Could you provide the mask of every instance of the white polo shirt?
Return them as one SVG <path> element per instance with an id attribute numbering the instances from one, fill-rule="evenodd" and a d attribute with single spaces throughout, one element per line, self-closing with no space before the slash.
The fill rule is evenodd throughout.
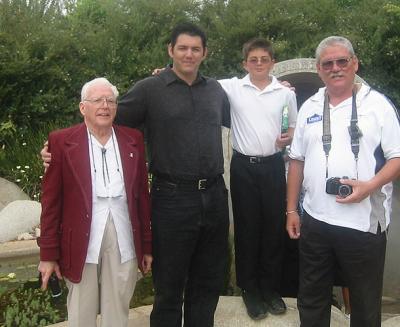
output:
<path id="1" fill-rule="evenodd" d="M 136 257 L 134 248 L 132 228 L 128 208 L 124 182 L 123 177 L 123 172 L 118 144 L 117 139 L 113 129 L 113 135 L 103 147 L 94 136 L 90 136 L 88 131 L 89 150 L 92 182 L 92 216 L 90 236 L 86 260 L 86 263 L 90 263 L 97 264 L 98 262 L 101 245 L 108 216 L 111 211 L 117 235 L 119 249 L 121 256 L 121 264 Z M 107 166 L 103 162 L 102 153 L 102 149 L 106 149 L 105 153 Z M 96 167 L 96 172 L 93 168 Z"/>
<path id="2" fill-rule="evenodd" d="M 304 161 L 304 176 L 303 187 L 305 192 L 303 205 L 305 210 L 314 218 L 329 224 L 356 229 L 362 231 L 376 233 L 379 221 L 382 231 L 386 229 L 390 221 L 392 186 L 391 182 L 359 203 L 345 204 L 336 203 L 335 196 L 325 193 L 326 178 L 325 180 L 326 162 L 322 142 L 322 119 L 325 88 L 321 88 L 317 93 L 306 101 L 300 109 L 289 156 L 293 159 Z M 369 180 L 380 170 L 387 160 L 400 156 L 400 128 L 396 111 L 384 96 L 363 84 L 357 95 L 356 99 L 359 127 L 363 135 L 360 139 L 360 148 L 358 164 L 359 180 L 365 181 Z M 328 162 L 328 177 L 343 177 L 356 178 L 356 163 L 351 149 L 350 138 L 348 131 L 352 109 L 352 99 L 351 97 L 334 107 L 330 106 L 331 133 L 332 139 Z"/>
<path id="3" fill-rule="evenodd" d="M 227 94 L 230 102 L 231 111 L 232 144 L 234 149 L 243 154 L 253 156 L 267 156 L 272 155 L 281 150 L 276 145 L 276 140 L 281 133 L 282 113 L 284 107 L 288 105 L 289 127 L 294 127 L 296 122 L 297 112 L 297 106 L 295 94 L 288 88 L 280 84 L 274 76 L 269 76 L 273 79 L 265 89 L 261 90 L 250 81 L 249 75 L 247 75 L 241 79 L 236 78 L 220 80 L 219 81 Z"/>

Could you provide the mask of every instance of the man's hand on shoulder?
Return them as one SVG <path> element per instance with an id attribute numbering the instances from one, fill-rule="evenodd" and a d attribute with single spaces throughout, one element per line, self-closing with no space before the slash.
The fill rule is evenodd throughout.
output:
<path id="1" fill-rule="evenodd" d="M 279 81 L 280 84 L 288 88 L 292 91 L 295 92 L 296 90 L 294 86 L 292 86 L 290 82 L 286 81 Z"/>
<path id="2" fill-rule="evenodd" d="M 49 166 L 51 161 L 51 154 L 52 153 L 48 152 L 48 141 L 45 141 L 44 146 L 40 152 L 40 155 L 43 162 L 43 165 L 46 171 Z"/>
<path id="3" fill-rule="evenodd" d="M 164 70 L 166 69 L 164 68 L 155 68 L 152 73 L 153 76 L 158 75 Z"/>

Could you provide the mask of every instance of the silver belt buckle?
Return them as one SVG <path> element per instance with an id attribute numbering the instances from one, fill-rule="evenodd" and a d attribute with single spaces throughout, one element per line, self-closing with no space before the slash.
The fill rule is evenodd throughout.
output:
<path id="1" fill-rule="evenodd" d="M 201 179 L 199 180 L 198 181 L 198 190 L 204 190 L 206 189 L 206 185 L 207 179 Z"/>
<path id="2" fill-rule="evenodd" d="M 253 156 L 254 157 L 249 157 L 249 159 L 250 163 L 255 164 L 253 163 L 258 163 L 258 159 L 257 161 L 258 158 Z"/>

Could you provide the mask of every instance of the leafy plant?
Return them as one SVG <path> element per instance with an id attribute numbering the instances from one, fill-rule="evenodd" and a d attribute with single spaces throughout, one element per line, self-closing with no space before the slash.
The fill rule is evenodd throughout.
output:
<path id="1" fill-rule="evenodd" d="M 2 288 L 0 285 L 0 327 L 30 327 L 45 326 L 65 320 L 67 318 L 66 305 L 66 299 L 68 291 L 64 282 L 61 282 L 62 296 L 55 301 L 51 298 L 49 291 L 43 291 L 37 288 L 39 283 L 36 277 L 15 288 Z M 149 274 L 138 280 L 135 289 L 135 291 L 130 303 L 130 308 L 134 308 L 139 306 L 152 304 L 154 299 L 154 292 L 151 274 Z"/>
<path id="2" fill-rule="evenodd" d="M 5 287 L 0 285 L 0 298 L 4 292 L 5 294 L 5 291 L 8 289 Z"/>
<path id="3" fill-rule="evenodd" d="M 44 141 L 47 139 L 48 132 L 57 128 L 53 125 L 50 125 L 38 131 L 24 130 L 26 131 L 20 130 L 13 138 L 6 141 L 0 149 L 0 175 L 10 181 L 15 183 L 34 200 L 39 201 L 40 199 L 40 194 L 41 180 L 44 170 L 41 159 L 39 157 L 39 152 L 43 146 Z"/>
<path id="4" fill-rule="evenodd" d="M 54 305 L 48 292 L 44 292 L 39 289 L 30 288 L 26 289 L 21 285 L 19 288 L 10 294 L 7 292 L 0 297 L 0 303 L 4 301 L 7 297 L 7 304 L 4 310 L 3 317 L 0 317 L 0 322 L 6 327 L 30 327 L 45 326 L 56 323 L 63 320 L 58 309 Z"/>
<path id="5" fill-rule="evenodd" d="M 138 280 L 135 287 L 135 290 L 130 302 L 130 308 L 134 308 L 140 306 L 153 304 L 154 300 L 154 291 L 151 274 L 149 274 L 144 277 Z"/>

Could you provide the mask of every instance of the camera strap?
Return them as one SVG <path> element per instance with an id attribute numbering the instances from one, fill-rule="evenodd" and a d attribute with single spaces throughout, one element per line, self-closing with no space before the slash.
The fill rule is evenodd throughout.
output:
<path id="1" fill-rule="evenodd" d="M 356 163 L 356 168 L 357 180 L 358 178 L 358 164 L 359 144 L 359 140 L 362 135 L 362 133 L 358 126 L 358 119 L 356 103 L 356 94 L 358 90 L 358 85 L 354 85 L 352 92 L 352 113 L 350 122 L 350 126 L 348 128 L 351 144 L 351 149 L 354 155 Z M 323 131 L 322 140 L 326 161 L 326 178 L 328 178 L 328 159 L 331 148 L 332 134 L 331 136 L 330 119 L 329 96 L 326 90 L 325 91 L 323 113 Z"/>

